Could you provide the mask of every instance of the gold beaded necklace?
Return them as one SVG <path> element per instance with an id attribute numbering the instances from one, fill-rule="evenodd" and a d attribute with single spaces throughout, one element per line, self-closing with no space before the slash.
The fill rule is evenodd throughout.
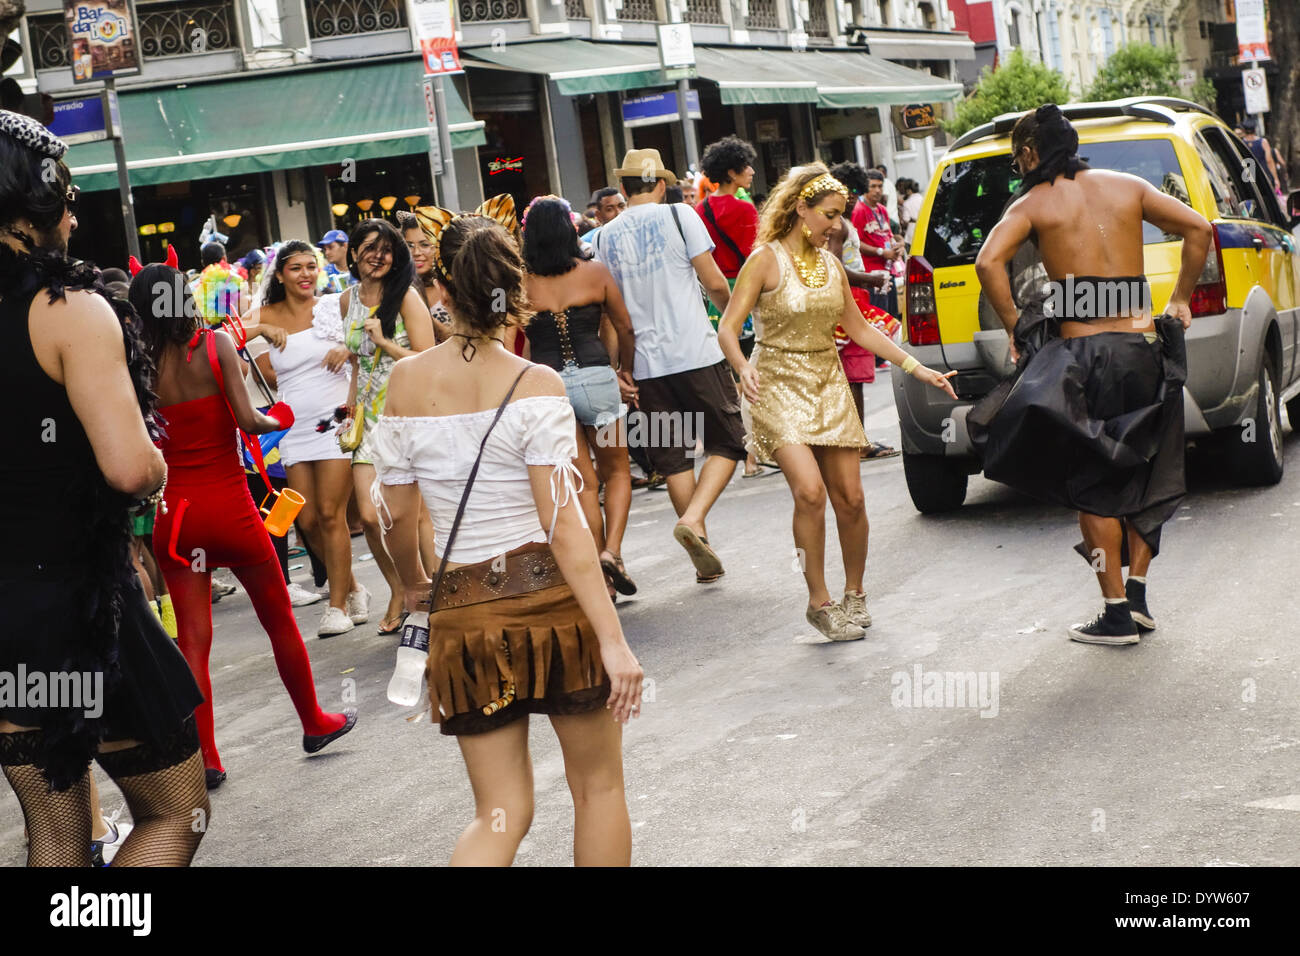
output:
<path id="1" fill-rule="evenodd" d="M 787 250 L 799 276 L 805 286 L 812 289 L 824 287 L 828 277 L 828 272 L 824 258 L 817 249 L 813 250 L 816 265 L 810 266 L 798 255 L 790 251 L 787 245 Z"/>

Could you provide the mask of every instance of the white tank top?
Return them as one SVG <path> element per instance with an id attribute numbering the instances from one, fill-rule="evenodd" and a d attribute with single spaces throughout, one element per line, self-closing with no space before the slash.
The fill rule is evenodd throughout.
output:
<path id="1" fill-rule="evenodd" d="M 841 260 L 846 269 L 859 272 L 867 272 L 860 250 L 861 243 L 857 230 L 852 223 L 848 223 L 845 238 L 842 245 Z"/>

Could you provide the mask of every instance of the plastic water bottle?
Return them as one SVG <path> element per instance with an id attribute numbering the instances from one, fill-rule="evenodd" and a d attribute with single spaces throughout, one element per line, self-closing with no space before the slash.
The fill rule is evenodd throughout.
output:
<path id="1" fill-rule="evenodd" d="M 428 613 L 411 613 L 403 627 L 401 641 L 397 652 L 396 667 L 387 689 L 387 696 L 390 701 L 401 706 L 414 706 L 422 699 L 424 687 L 423 683 L 429 647 Z"/>

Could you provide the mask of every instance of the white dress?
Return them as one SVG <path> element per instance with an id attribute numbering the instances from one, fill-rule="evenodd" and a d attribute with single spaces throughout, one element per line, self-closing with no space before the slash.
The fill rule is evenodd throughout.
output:
<path id="1" fill-rule="evenodd" d="M 295 423 L 279 444 L 282 462 L 287 466 L 304 462 L 352 458 L 351 454 L 339 450 L 333 418 L 334 410 L 347 402 L 350 383 L 350 367 L 345 363 L 339 372 L 329 372 L 322 364 L 324 357 L 338 342 L 333 338 L 340 321 L 337 295 L 326 295 L 314 306 L 313 327 L 288 335 L 285 350 L 270 348 L 269 354 L 276 377 L 279 396 L 294 412 Z M 318 421 L 329 418 L 332 426 L 323 433 L 316 430 Z"/>

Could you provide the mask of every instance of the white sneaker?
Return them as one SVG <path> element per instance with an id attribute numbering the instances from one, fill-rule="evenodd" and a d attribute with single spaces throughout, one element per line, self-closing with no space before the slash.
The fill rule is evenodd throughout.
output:
<path id="1" fill-rule="evenodd" d="M 371 592 L 362 584 L 359 589 L 350 593 L 347 600 L 347 613 L 353 624 L 359 625 L 368 622 L 371 597 Z"/>
<path id="2" fill-rule="evenodd" d="M 109 822 L 109 832 L 101 842 L 104 862 L 106 866 L 111 864 L 116 854 L 121 848 L 126 838 L 133 829 L 133 824 L 122 822 Z"/>
<path id="3" fill-rule="evenodd" d="M 321 617 L 317 632 L 318 636 L 323 638 L 345 633 L 353 629 L 355 625 L 344 610 L 329 605 Z"/>
<path id="4" fill-rule="evenodd" d="M 322 599 L 322 595 L 316 592 L 308 590 L 295 582 L 291 582 L 287 587 L 292 606 L 299 607 L 314 604 Z"/>

